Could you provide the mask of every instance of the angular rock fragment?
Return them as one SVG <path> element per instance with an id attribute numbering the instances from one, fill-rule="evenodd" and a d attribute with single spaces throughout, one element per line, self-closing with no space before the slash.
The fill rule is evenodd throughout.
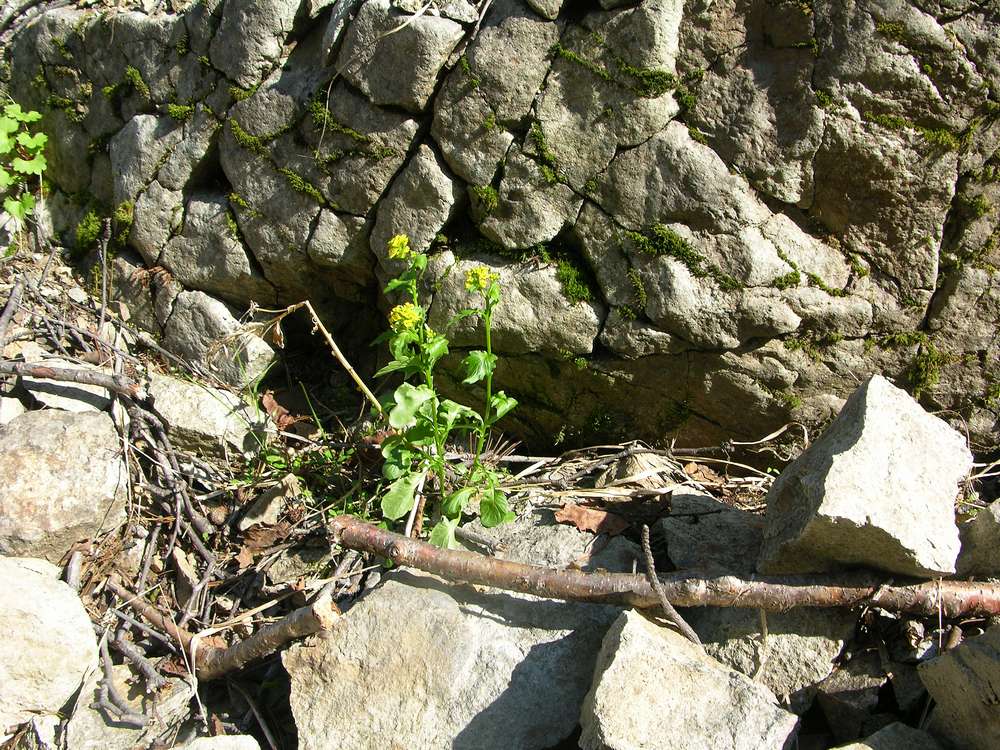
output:
<path id="1" fill-rule="evenodd" d="M 28 411 L 0 428 L 0 444 L 4 445 L 0 459 L 0 554 L 42 557 L 54 563 L 59 561 L 75 542 L 114 528 L 124 520 L 124 501 L 128 475 L 122 456 L 121 439 L 111 418 L 105 413 L 72 413 L 59 410 Z"/>
<path id="2" fill-rule="evenodd" d="M 957 572 L 959 576 L 1000 577 L 1000 502 L 995 501 L 987 507 L 978 511 L 974 519 L 965 523 L 960 526 L 961 550 L 956 565 Z"/>
<path id="3" fill-rule="evenodd" d="M 1000 626 L 992 626 L 982 635 L 966 640 L 958 647 L 920 665 L 918 674 L 936 703 L 928 730 L 949 745 L 970 750 L 995 750 L 1000 744 L 1000 719 L 997 710 L 1000 696 Z"/>
<path id="4" fill-rule="evenodd" d="M 4 737 L 8 730 L 38 714 L 57 714 L 78 690 L 86 672 L 97 668 L 97 644 L 92 624 L 79 598 L 67 585 L 59 580 L 60 570 L 49 562 L 32 558 L 0 557 L 0 631 L 5 635 L 0 640 L 0 672 L 3 676 L 3 688 L 0 692 L 0 737 Z"/>
<path id="5" fill-rule="evenodd" d="M 457 747 L 542 749 L 550 747 L 572 734 L 590 680 L 602 636 L 618 612 L 615 608 L 554 601 L 491 590 L 476 590 L 405 569 L 392 574 L 382 586 L 354 605 L 330 632 L 290 648 L 282 658 L 291 679 L 291 702 L 301 749 L 390 746 L 404 735 L 408 746 L 432 749 Z M 364 705 L 364 721 L 357 720 L 357 706 Z"/>
<path id="6" fill-rule="evenodd" d="M 779 750 L 788 746 L 799 723 L 796 716 L 780 708 L 771 692 L 750 679 L 719 664 L 678 633 L 658 626 L 633 610 L 622 613 L 605 636 L 591 688 L 581 712 L 582 735 L 579 745 L 586 750 L 629 750 L 690 747 L 742 750 Z"/>
<path id="7" fill-rule="evenodd" d="M 834 750 L 943 750 L 942 746 L 929 734 L 896 721 L 864 739 L 859 741 L 837 746 Z"/>
<path id="8" fill-rule="evenodd" d="M 815 443 L 781 473 L 768 494 L 767 527 L 757 569 L 766 573 L 822 572 L 855 564 L 906 575 L 929 576 L 953 573 L 959 547 L 953 507 L 958 485 L 970 469 L 973 460 L 963 437 L 938 418 L 928 414 L 907 394 L 876 374 L 868 379 L 847 401 L 838 418 Z"/>
<path id="9" fill-rule="evenodd" d="M 888 681 L 877 652 L 867 652 L 858 655 L 843 664 L 817 687 L 817 701 L 834 735 L 840 742 L 863 735 L 872 722 L 878 702 L 880 688 Z"/>

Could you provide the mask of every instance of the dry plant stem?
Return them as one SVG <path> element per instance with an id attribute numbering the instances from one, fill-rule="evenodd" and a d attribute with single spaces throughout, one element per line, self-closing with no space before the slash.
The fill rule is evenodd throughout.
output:
<path id="1" fill-rule="evenodd" d="M 100 689 L 99 703 L 113 720 L 139 728 L 144 727 L 148 722 L 148 718 L 143 715 L 133 713 L 130 705 L 118 692 L 114 684 L 112 664 L 107 645 L 107 634 L 100 641 L 99 647 L 103 673 Z"/>
<path id="2" fill-rule="evenodd" d="M 664 614 L 669 621 L 689 640 L 700 647 L 701 641 L 695 632 L 685 621 L 671 604 L 656 574 L 654 558 L 651 550 L 649 528 L 645 523 L 642 528 L 641 540 L 645 559 L 647 581 L 651 585 L 657 596 Z"/>
<path id="3" fill-rule="evenodd" d="M 660 578 L 667 598 L 674 606 L 714 606 L 786 611 L 799 606 L 836 607 L 874 606 L 894 612 L 934 615 L 940 610 L 949 618 L 967 615 L 1000 615 L 1000 584 L 951 581 L 914 583 L 910 585 L 886 585 L 874 575 L 755 577 L 745 578 L 688 571 Z M 644 576 L 616 573 L 591 573 L 570 569 L 559 570 L 496 559 L 465 551 L 445 550 L 380 529 L 345 514 L 330 521 L 331 540 L 345 547 L 366 551 L 449 579 L 552 598 L 653 609 L 659 605 L 659 599 Z"/>
<path id="4" fill-rule="evenodd" d="M 124 376 L 89 370 L 80 370 L 65 368 L 51 367 L 41 364 L 22 363 L 9 361 L 0 361 L 0 374 L 14 374 L 31 377 L 98 386 L 131 398 L 140 398 L 144 395 L 140 386 Z"/>
<path id="5" fill-rule="evenodd" d="M 156 669 L 141 650 L 133 643 L 122 638 L 116 638 L 111 644 L 124 656 L 133 663 L 146 682 L 146 693 L 153 693 L 166 685 L 166 679 L 159 674 Z"/>
<path id="6" fill-rule="evenodd" d="M 196 672 L 199 679 L 207 681 L 214 680 L 255 660 L 271 654 L 293 639 L 330 629 L 340 613 L 329 597 L 322 597 L 310 605 L 294 611 L 281 620 L 259 630 L 243 641 L 229 648 L 223 649 L 198 647 Z M 177 625 L 153 606 L 124 589 L 116 579 L 109 579 L 106 586 L 127 605 L 158 629 L 163 631 L 179 645 L 185 653 L 190 654 L 195 641 L 195 635 Z"/>
<path id="7" fill-rule="evenodd" d="M 14 284 L 7 302 L 0 317 L 0 351 L 2 351 L 6 343 L 7 331 L 14 312 L 17 308 L 24 289 L 24 280 L 21 276 Z"/>

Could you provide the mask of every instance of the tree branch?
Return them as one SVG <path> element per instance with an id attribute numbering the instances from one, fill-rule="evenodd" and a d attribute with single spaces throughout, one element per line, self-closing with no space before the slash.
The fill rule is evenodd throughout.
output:
<path id="1" fill-rule="evenodd" d="M 660 578 L 666 597 L 676 606 L 705 606 L 750 608 L 782 612 L 799 606 L 834 607 L 876 606 L 889 611 L 928 615 L 942 613 L 945 617 L 1000 615 L 1000 586 L 981 582 L 938 581 L 893 585 L 867 573 L 832 576 L 741 577 L 685 571 Z M 570 569 L 557 570 L 491 558 L 461 550 L 445 550 L 380 529 L 344 514 L 332 520 L 330 526 L 332 541 L 348 548 L 358 549 L 453 580 L 552 598 L 653 609 L 661 602 L 644 576 L 618 573 L 591 573 Z"/>
<path id="2" fill-rule="evenodd" d="M 140 398 L 145 397 L 140 386 L 124 376 L 87 369 L 76 369 L 56 367 L 51 367 L 46 365 L 5 361 L 0 361 L 0 374 L 16 374 L 30 377 L 98 386 L 132 398 Z"/>

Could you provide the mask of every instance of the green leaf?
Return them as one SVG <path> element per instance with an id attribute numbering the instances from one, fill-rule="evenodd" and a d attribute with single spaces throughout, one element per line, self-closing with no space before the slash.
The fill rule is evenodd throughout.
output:
<path id="1" fill-rule="evenodd" d="M 389 294 L 397 289 L 409 286 L 411 280 L 401 277 L 390 280 L 385 287 L 383 291 L 384 294 Z"/>
<path id="2" fill-rule="evenodd" d="M 9 137 L 9 135 L 0 131 L 0 154 L 7 154 L 14 148 L 15 141 Z"/>
<path id="3" fill-rule="evenodd" d="M 499 391 L 491 397 L 491 409 L 493 412 L 493 421 L 499 420 L 517 406 L 518 402 L 515 398 L 507 396 L 504 391 Z"/>
<path id="4" fill-rule="evenodd" d="M 4 108 L 4 114 L 8 117 L 19 122 L 28 123 L 41 119 L 41 114 L 35 111 L 23 111 L 19 104 L 15 103 L 8 105 Z"/>
<path id="5" fill-rule="evenodd" d="M 455 538 L 455 531 L 459 523 L 459 519 L 453 519 L 443 518 L 432 530 L 429 539 L 430 543 L 442 549 L 454 549 L 458 547 Z"/>
<path id="6" fill-rule="evenodd" d="M 0 166 L 0 193 L 5 191 L 16 182 L 15 178 L 4 168 Z"/>
<path id="7" fill-rule="evenodd" d="M 380 377 L 395 371 L 403 370 L 411 366 L 411 362 L 407 361 L 394 360 L 376 372 L 374 377 Z"/>
<path id="8" fill-rule="evenodd" d="M 403 436 L 404 440 L 411 445 L 416 446 L 429 446 L 434 444 L 434 436 L 433 423 L 428 419 L 424 420 L 418 420 L 416 425 L 407 429 Z"/>
<path id="9" fill-rule="evenodd" d="M 501 290 L 500 285 L 497 281 L 493 281 L 486 293 L 486 299 L 488 307 L 492 309 L 494 307 L 499 303 L 501 296 Z"/>
<path id="10" fill-rule="evenodd" d="M 450 318 L 446 326 L 449 329 L 462 319 L 480 314 L 481 310 L 472 308 L 467 308 L 462 310 L 461 310 Z"/>
<path id="11" fill-rule="evenodd" d="M 408 383 L 402 383 L 393 394 L 396 405 L 389 413 L 389 424 L 396 429 L 403 429 L 412 425 L 415 421 L 417 409 L 425 402 L 435 397 L 434 392 L 425 385 L 414 386 Z"/>
<path id="12" fill-rule="evenodd" d="M 495 369 L 497 361 L 497 356 L 481 350 L 473 350 L 463 360 L 466 376 L 462 382 L 466 384 L 473 384 L 482 380 L 493 373 Z"/>
<path id="13" fill-rule="evenodd" d="M 498 490 L 490 490 L 484 494 L 480 503 L 480 521 L 484 527 L 491 528 L 514 520 L 515 514 L 510 511 L 506 496 Z"/>
<path id="14" fill-rule="evenodd" d="M 25 132 L 22 132 L 17 135 L 17 143 L 27 149 L 34 151 L 40 150 L 44 147 L 48 140 L 48 136 L 43 133 L 38 133 L 32 136 Z"/>
<path id="15" fill-rule="evenodd" d="M 0 134 L 9 135 L 17 132 L 20 127 L 19 123 L 14 119 L 7 117 L 0 117 Z"/>
<path id="16" fill-rule="evenodd" d="M 442 511 L 445 516 L 457 519 L 476 491 L 476 488 L 470 486 L 457 490 L 446 497 L 442 505 Z"/>
<path id="17" fill-rule="evenodd" d="M 381 501 L 381 509 L 385 517 L 394 520 L 402 518 L 413 508 L 415 490 L 424 476 L 423 472 L 405 474 L 392 483 Z"/>
<path id="18" fill-rule="evenodd" d="M 436 363 L 439 360 L 448 353 L 448 339 L 442 335 L 435 335 L 426 343 L 424 349 L 428 367 L 432 368 Z"/>
<path id="19" fill-rule="evenodd" d="M 415 253 L 411 258 L 411 267 L 413 271 L 418 273 L 424 271 L 426 268 L 428 259 L 426 254 L 420 253 Z"/>
<path id="20" fill-rule="evenodd" d="M 43 154 L 39 154 L 31 159 L 27 160 L 16 158 L 10 163 L 15 171 L 25 174 L 34 174 L 40 176 L 47 166 L 47 163 Z"/>
<path id="21" fill-rule="evenodd" d="M 23 207 L 20 202 L 12 198 L 9 197 L 4 199 L 3 204 L 4 210 L 18 222 L 23 222 L 25 216 Z"/>

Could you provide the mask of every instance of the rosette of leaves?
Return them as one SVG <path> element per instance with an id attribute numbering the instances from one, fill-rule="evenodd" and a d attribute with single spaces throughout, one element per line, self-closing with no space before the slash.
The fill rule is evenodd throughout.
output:
<path id="1" fill-rule="evenodd" d="M 30 188 L 31 178 L 40 179 L 47 165 L 43 151 L 48 139 L 44 133 L 32 133 L 28 125 L 41 119 L 41 115 L 34 111 L 24 111 L 16 102 L 5 106 L 0 121 L 0 194 L 3 198 L 4 223 L 13 221 L 15 231 L 20 230 L 29 214 L 33 211 L 36 203 L 35 195 Z"/>
<path id="2" fill-rule="evenodd" d="M 485 349 L 470 352 L 463 361 L 466 385 L 484 382 L 486 394 L 483 413 L 439 395 L 434 386 L 434 368 L 449 351 L 448 337 L 427 325 L 426 310 L 419 305 L 417 287 L 427 265 L 427 255 L 412 252 L 404 235 L 399 235 L 389 242 L 389 258 L 407 261 L 407 268 L 384 288 L 386 294 L 400 293 L 410 300 L 395 306 L 389 314 L 391 329 L 376 341 L 387 341 L 392 360 L 377 373 L 377 377 L 400 372 L 406 380 L 395 390 L 387 407 L 389 425 L 397 432 L 382 442 L 383 474 L 390 484 L 380 503 L 384 518 L 398 520 L 412 512 L 419 492 L 432 482 L 440 499 L 435 515 L 439 517 L 430 534 L 430 542 L 442 547 L 455 546 L 455 530 L 468 507 L 477 499 L 482 525 L 492 527 L 514 519 L 496 472 L 482 461 L 483 451 L 490 429 L 516 406 L 517 401 L 500 391 L 492 392 L 492 376 L 498 361 L 491 348 L 490 333 L 493 311 L 502 296 L 498 278 L 484 269 L 472 269 L 465 286 L 479 296 L 480 306 L 462 310 L 448 323 L 448 327 L 464 317 L 480 316 L 485 326 Z M 447 444 L 472 435 L 477 445 L 471 463 L 447 461 Z"/>

